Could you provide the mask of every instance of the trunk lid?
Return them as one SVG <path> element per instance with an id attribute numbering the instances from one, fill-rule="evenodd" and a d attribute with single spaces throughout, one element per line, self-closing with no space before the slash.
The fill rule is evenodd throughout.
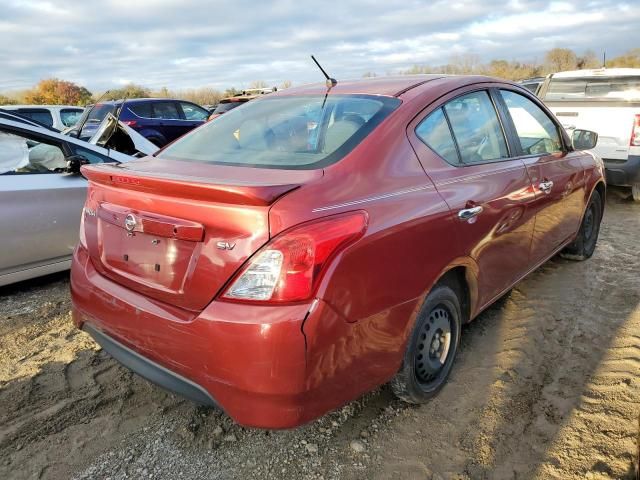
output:
<path id="1" fill-rule="evenodd" d="M 545 101 L 546 105 L 556 116 L 560 122 L 570 135 L 574 129 L 583 129 L 598 132 L 598 143 L 592 151 L 603 159 L 611 159 L 626 160 L 629 154 L 630 140 L 635 114 L 640 113 L 640 104 L 633 106 L 606 105 L 609 102 L 590 102 L 586 105 L 576 101 Z"/>
<path id="2" fill-rule="evenodd" d="M 306 183 L 322 176 L 322 170 L 292 170 L 262 169 L 164 160 L 149 157 L 124 164 L 84 166 L 81 173 L 90 181 L 84 213 L 84 235 L 92 263 L 101 274 L 122 285 L 152 298 L 194 311 L 204 309 L 247 258 L 269 240 L 269 209 L 278 198 Z"/>

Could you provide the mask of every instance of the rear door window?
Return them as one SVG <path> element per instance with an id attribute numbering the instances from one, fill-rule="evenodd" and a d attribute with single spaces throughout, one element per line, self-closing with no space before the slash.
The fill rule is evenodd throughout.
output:
<path id="1" fill-rule="evenodd" d="M 508 158 L 509 154 L 506 142 L 497 113 L 487 91 L 479 91 L 464 95 L 450 101 L 444 105 L 444 110 L 448 119 L 458 147 L 462 163 L 477 163 Z"/>
<path id="2" fill-rule="evenodd" d="M 153 102 L 152 107 L 153 114 L 152 118 L 173 120 L 177 120 L 181 119 L 176 103 L 167 101 L 168 102 Z"/>
<path id="3" fill-rule="evenodd" d="M 455 164 L 459 164 L 459 158 L 452 134 L 442 108 L 439 108 L 424 119 L 417 127 L 415 131 L 416 135 L 434 151 L 450 163 Z"/>
<path id="4" fill-rule="evenodd" d="M 66 167 L 66 158 L 60 144 L 44 142 L 39 138 L 8 130 L 0 130 L 0 174 L 24 174 L 57 173 L 65 172 Z"/>
<path id="5" fill-rule="evenodd" d="M 35 109 L 19 109 L 18 112 L 21 115 L 31 119 L 42 124 L 49 126 L 53 126 L 53 119 L 52 115 L 50 111 L 46 109 Z"/>
<path id="6" fill-rule="evenodd" d="M 562 151 L 562 145 L 557 126 L 543 110 L 528 98 L 512 91 L 504 90 L 500 90 L 501 95 L 505 102 L 512 120 L 514 124 L 523 153 L 526 155 L 553 153 Z"/>

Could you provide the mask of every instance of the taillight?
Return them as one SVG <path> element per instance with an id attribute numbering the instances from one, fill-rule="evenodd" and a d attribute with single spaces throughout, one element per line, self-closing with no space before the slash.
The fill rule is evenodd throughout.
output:
<path id="1" fill-rule="evenodd" d="M 311 299 L 328 264 L 338 253 L 361 237 L 366 230 L 367 218 L 365 212 L 353 212 L 326 218 L 297 226 L 277 236 L 252 257 L 223 293 L 222 299 L 230 301 L 261 303 L 278 303 L 297 302 Z"/>
<path id="2" fill-rule="evenodd" d="M 633 127 L 630 140 L 630 146 L 640 146 L 640 114 L 636 116 L 635 114 Z"/>
<path id="3" fill-rule="evenodd" d="M 126 120 L 128 121 L 123 121 L 124 124 L 130 127 L 134 127 L 137 123 L 137 121 L 135 120 Z"/>
<path id="4" fill-rule="evenodd" d="M 85 215 L 87 214 L 85 208 L 83 208 L 80 221 L 79 238 L 80 244 L 83 248 L 88 249 L 87 244 L 85 229 Z"/>

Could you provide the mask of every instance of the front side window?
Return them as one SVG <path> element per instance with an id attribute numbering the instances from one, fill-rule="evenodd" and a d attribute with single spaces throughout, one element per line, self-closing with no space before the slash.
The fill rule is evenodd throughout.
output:
<path id="1" fill-rule="evenodd" d="M 184 114 L 186 120 L 197 121 L 203 121 L 207 119 L 209 115 L 208 111 L 193 104 L 185 102 L 180 102 L 180 104 Z"/>
<path id="2" fill-rule="evenodd" d="M 151 118 L 152 116 L 151 107 L 151 103 L 147 102 L 140 102 L 142 103 L 127 104 L 127 108 L 137 116 L 144 118 Z"/>
<path id="3" fill-rule="evenodd" d="M 0 174 L 23 174 L 46 173 L 56 173 L 63 172 L 66 168 L 66 158 L 60 146 L 39 141 L 11 131 L 0 130 Z"/>
<path id="4" fill-rule="evenodd" d="M 89 111 L 87 119 L 87 123 L 98 123 L 102 122 L 108 113 L 115 113 L 115 105 L 111 104 L 97 104 Z"/>
<path id="5" fill-rule="evenodd" d="M 463 163 L 475 163 L 498 160 L 509 157 L 506 141 L 497 114 L 487 91 L 478 91 L 461 96 L 445 104 L 444 108 L 459 149 L 460 156 Z"/>
<path id="6" fill-rule="evenodd" d="M 433 150 L 450 163 L 455 164 L 459 164 L 459 159 L 455 144 L 446 118 L 441 107 L 428 116 L 417 126 L 415 131 L 417 136 Z"/>
<path id="7" fill-rule="evenodd" d="M 65 127 L 71 127 L 75 125 L 83 114 L 83 109 L 60 109 L 60 118 L 62 122 Z"/>
<path id="8" fill-rule="evenodd" d="M 160 119 L 176 120 L 181 119 L 176 105 L 174 102 L 154 102 L 152 107 L 153 113 L 153 118 Z"/>
<path id="9" fill-rule="evenodd" d="M 527 155 L 542 154 L 560 152 L 562 148 L 559 132 L 555 124 L 542 109 L 529 99 L 517 93 L 506 90 L 500 90 L 514 124 L 523 153 Z"/>
<path id="10" fill-rule="evenodd" d="M 254 167 L 292 169 L 319 168 L 339 160 L 348 153 L 400 104 L 400 100 L 392 97 L 360 95 L 331 95 L 266 97 L 257 99 L 229 112 L 184 136 L 161 152 L 158 156 L 164 158 L 219 164 L 230 164 Z"/>

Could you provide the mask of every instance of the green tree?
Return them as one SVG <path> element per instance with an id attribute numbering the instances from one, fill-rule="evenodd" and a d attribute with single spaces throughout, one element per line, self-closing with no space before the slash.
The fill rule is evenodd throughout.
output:
<path id="1" fill-rule="evenodd" d="M 142 98 L 151 97 L 151 90 L 145 87 L 131 83 L 120 88 L 114 89 L 110 89 L 107 94 L 104 98 L 106 100 L 115 100 L 127 98 Z"/>

